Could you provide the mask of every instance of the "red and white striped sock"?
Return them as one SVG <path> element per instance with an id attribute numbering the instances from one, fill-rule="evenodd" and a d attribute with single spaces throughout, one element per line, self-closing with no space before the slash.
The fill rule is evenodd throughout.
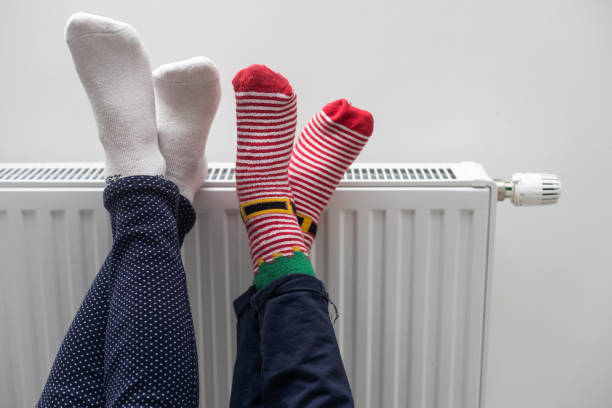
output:
<path id="1" fill-rule="evenodd" d="M 348 167 L 352 164 L 367 142 L 373 130 L 373 117 L 369 112 L 352 106 L 346 99 L 340 99 L 327 105 L 313 117 L 303 130 L 294 146 L 289 167 L 289 179 L 306 245 L 307 250 L 311 250 L 320 216 Z"/>
<path id="2" fill-rule="evenodd" d="M 247 229 L 254 272 L 258 274 L 259 266 L 265 262 L 272 263 L 281 256 L 291 257 L 297 252 L 307 253 L 302 232 L 296 218 L 287 172 L 294 140 L 297 117 L 297 108 L 296 97 L 289 82 L 281 75 L 262 65 L 253 65 L 238 72 L 232 81 L 236 97 L 237 133 L 236 185 L 242 216 Z"/>

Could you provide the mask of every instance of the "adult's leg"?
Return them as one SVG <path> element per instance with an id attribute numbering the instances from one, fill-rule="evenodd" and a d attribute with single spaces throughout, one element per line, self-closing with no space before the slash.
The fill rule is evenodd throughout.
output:
<path id="1" fill-rule="evenodd" d="M 105 404 L 104 381 L 104 340 L 108 317 L 109 303 L 113 282 L 113 274 L 108 257 L 90 287 L 65 336 L 56 357 L 38 403 L 37 407 L 43 408 L 62 407 L 101 407 Z"/>
<path id="2" fill-rule="evenodd" d="M 140 405 L 187 406 L 197 404 L 197 375 L 193 329 L 186 291 L 185 279 L 178 249 L 196 217 L 190 202 L 205 178 L 204 148 L 209 127 L 219 102 L 218 74 L 211 61 L 201 58 L 164 66 L 156 71 L 156 84 L 159 98 L 160 146 L 156 127 L 153 84 L 149 62 L 143 45 L 134 29 L 124 22 L 78 12 L 71 17 L 66 27 L 66 37 L 77 71 L 91 102 L 106 156 L 105 174 L 111 180 L 121 176 L 120 181 L 105 190 L 105 204 L 111 213 L 114 238 L 113 249 L 94 281 L 63 342 L 40 401 L 39 406 L 110 406 L 143 401 Z M 154 177 L 134 176 L 163 174 L 166 162 L 169 181 Z M 170 318 L 174 332 L 170 333 L 162 321 Z M 177 350 L 184 350 L 184 358 L 175 358 Z M 159 306 L 159 302 L 168 304 L 169 310 Z M 167 273 L 153 273 L 167 268 Z M 169 374 L 168 366 L 176 369 Z M 160 357 L 166 365 L 160 366 Z"/>
<path id="3" fill-rule="evenodd" d="M 195 335 L 187 291 L 185 271 L 181 260 L 177 222 L 180 194 L 175 184 L 161 178 L 144 176 L 123 178 L 109 185 L 105 193 L 105 205 L 111 214 L 114 240 L 110 264 L 116 276 L 111 294 L 104 350 L 106 405 L 114 407 L 131 406 L 160 407 L 198 407 L 198 379 Z"/>
<path id="4" fill-rule="evenodd" d="M 86 407 L 119 406 L 137 401 L 143 406 L 197 406 L 197 360 L 185 280 L 178 248 L 195 221 L 195 213 L 187 200 L 178 193 L 175 185 L 158 177 L 134 176 L 112 182 L 105 191 L 105 204 L 111 213 L 114 243 L 110 253 L 90 288 L 63 341 L 38 404 L 39 407 Z M 160 386 L 150 381 L 151 376 L 166 381 Z M 164 320 L 171 320 L 173 333 L 169 333 Z M 183 369 L 170 372 L 171 366 Z M 147 301 L 156 307 L 146 308 Z M 163 352 L 163 363 L 158 357 Z"/>

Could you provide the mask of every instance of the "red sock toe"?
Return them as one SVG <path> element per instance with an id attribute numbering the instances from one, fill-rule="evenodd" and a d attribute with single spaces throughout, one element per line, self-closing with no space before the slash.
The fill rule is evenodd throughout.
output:
<path id="1" fill-rule="evenodd" d="M 282 93 L 286 95 L 291 95 L 293 91 L 289 81 L 279 73 L 273 71 L 264 65 L 255 64 L 239 71 L 235 76 L 232 82 L 235 92 L 251 92 L 274 93 Z"/>
<path id="2" fill-rule="evenodd" d="M 373 131 L 373 117 L 370 112 L 360 109 L 352 105 L 345 99 L 340 99 L 326 105 L 322 110 L 331 120 L 365 136 L 370 136 Z"/>

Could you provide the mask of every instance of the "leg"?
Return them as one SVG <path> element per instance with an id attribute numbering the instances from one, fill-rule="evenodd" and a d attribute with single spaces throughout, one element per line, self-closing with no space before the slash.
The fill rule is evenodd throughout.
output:
<path id="1" fill-rule="evenodd" d="M 164 190 L 162 200 L 145 207 L 141 204 L 160 197 L 161 192 L 149 191 L 141 198 L 130 198 L 128 203 L 117 201 L 119 211 L 126 209 L 122 219 L 134 217 L 134 226 L 146 219 L 149 225 L 139 225 L 137 230 L 132 230 L 132 224 L 126 224 L 124 245 L 134 249 L 134 255 L 123 274 L 119 277 L 113 291 L 105 351 L 107 404 L 111 406 L 137 405 L 168 407 L 198 406 L 198 379 L 195 337 L 187 293 L 186 280 L 179 249 L 187 232 L 195 222 L 195 214 L 190 203 L 204 181 L 206 174 L 204 152 L 209 128 L 217 108 L 220 96 L 219 78 L 214 63 L 204 58 L 195 58 L 187 61 L 165 65 L 157 69 L 154 74 L 157 99 L 160 149 L 167 162 L 167 177 L 177 185 L 165 180 L 158 186 Z M 143 240 L 134 240 L 141 234 L 151 230 L 154 234 Z M 179 209 L 178 221 L 172 222 L 171 215 Z"/>
<path id="2" fill-rule="evenodd" d="M 250 304 L 252 296 L 258 292 L 253 285 L 244 293 L 234 301 L 234 308 L 237 319 L 237 352 L 233 375 L 230 403 L 230 408 L 263 407 L 262 397 L 260 344 L 259 321 L 257 314 L 253 309 Z"/>
<path id="3" fill-rule="evenodd" d="M 264 406 L 311 407 L 353 407 L 354 403 L 328 310 L 329 298 L 322 282 L 313 277 L 305 275 L 290 275 L 278 279 L 256 295 L 252 301 L 258 317 L 260 334 L 262 394 Z"/>
<path id="4" fill-rule="evenodd" d="M 307 275 L 291 274 L 275 280 L 259 292 L 253 286 L 236 300 L 234 304 L 237 317 L 237 354 L 235 363 L 230 407 L 261 407 L 265 406 L 310 407 L 354 407 L 352 395 L 328 312 L 328 296 L 322 283 L 317 279 Z"/>
<path id="5" fill-rule="evenodd" d="M 108 258 L 95 278 L 84 299 L 64 338 L 54 362 L 38 403 L 36 407 L 103 407 L 105 402 L 104 383 L 104 341 L 108 314 L 110 294 L 112 289 L 112 273 Z"/>
<path id="6" fill-rule="evenodd" d="M 316 235 L 319 218 L 349 166 L 353 163 L 366 144 L 373 131 L 373 118 L 371 114 L 350 104 L 344 98 L 328 104 L 315 114 L 301 132 L 293 148 L 289 170 L 289 181 L 296 205 L 298 216 L 304 235 L 306 247 L 310 250 Z"/>
<path id="7" fill-rule="evenodd" d="M 177 222 L 180 195 L 177 186 L 166 180 L 154 177 L 137 176 L 120 179 L 110 185 L 105 194 L 105 204 L 112 216 L 114 242 L 109 261 L 115 275 L 110 300 L 104 350 L 106 405 L 111 407 L 134 406 L 161 407 L 198 407 L 198 378 L 195 336 L 187 292 L 186 278 L 180 255 L 179 243 L 181 239 Z"/>
<path id="8" fill-rule="evenodd" d="M 182 195 L 191 202 L 205 180 L 207 172 L 207 164 L 204 154 L 209 131 L 220 101 L 221 91 L 219 76 L 217 69 L 213 62 L 203 57 L 195 57 L 188 60 L 163 65 L 157 68 L 153 73 L 156 100 L 159 147 L 167 163 L 166 177 L 178 185 Z"/>
<path id="9" fill-rule="evenodd" d="M 125 269 L 134 261 L 132 251 L 124 244 L 127 239 L 136 239 L 135 246 L 151 248 L 152 243 L 164 242 L 168 248 L 179 246 L 195 221 L 195 214 L 189 202 L 183 197 L 176 198 L 175 189 L 170 182 L 154 177 L 136 176 L 111 184 L 105 191 L 105 203 L 113 208 L 111 212 L 114 239 L 113 248 L 90 288 L 63 341 L 38 404 L 39 407 L 98 407 L 106 405 L 114 406 L 109 398 L 127 398 L 125 388 L 106 389 L 109 382 L 127 384 L 130 378 L 121 379 L 119 370 L 114 367 L 105 350 L 110 349 L 114 358 L 143 342 L 143 337 L 164 338 L 165 327 L 159 327 L 155 317 L 146 313 L 136 316 L 139 304 L 135 302 L 122 302 L 117 294 L 122 293 L 126 298 L 133 297 L 137 293 L 126 286 Z M 195 344 L 188 334 L 191 321 L 186 293 L 185 278 L 176 272 L 178 250 L 168 255 L 161 265 L 174 268 L 152 277 L 150 281 L 141 283 L 140 290 L 155 287 L 158 291 L 169 285 L 174 288 L 160 298 L 180 307 L 164 310 L 164 316 L 173 320 L 175 326 L 182 327 L 183 335 L 176 338 L 173 349 L 192 350 L 179 358 L 196 367 Z M 189 382 L 196 375 L 195 390 L 190 398 L 197 400 L 197 369 L 191 368 L 176 384 Z M 145 204 L 139 211 L 139 216 L 126 210 L 134 200 Z M 129 320 L 139 323 L 141 331 L 134 331 Z M 143 183 L 135 187 L 133 181 L 140 179 L 148 180 L 150 185 Z M 116 335 L 124 322 L 126 331 L 120 336 Z M 140 282 L 136 276 L 127 282 Z M 133 367 L 129 371 L 132 375 L 138 371 Z M 148 373 L 144 371 L 139 373 L 142 379 Z M 131 230 L 126 234 L 126 224 Z M 156 257 L 162 257 L 161 252 Z"/>
<path id="10" fill-rule="evenodd" d="M 152 79 L 147 56 L 136 32 L 127 24 L 106 18 L 79 13 L 71 18 L 66 28 L 66 37 L 79 75 L 92 104 L 106 156 L 105 174 L 111 179 L 123 176 L 105 189 L 105 205 L 111 214 L 114 241 L 112 250 L 92 285 L 63 342 L 40 400 L 39 406 L 117 406 L 137 404 L 141 406 L 197 406 L 197 356 L 184 274 L 179 249 L 196 216 L 190 202 L 205 178 L 204 149 L 209 126 L 218 104 L 219 90 L 216 70 L 210 61 L 199 59 L 165 69 L 171 80 L 186 74 L 196 83 L 174 87 L 171 81 L 159 91 L 163 105 L 159 118 L 164 124 L 160 137 L 163 142 L 172 141 L 172 147 L 189 145 L 197 154 L 179 156 L 169 149 L 160 150 L 155 119 Z M 170 182 L 157 177 L 145 176 L 127 177 L 137 174 L 162 174 L 167 159 Z M 168 124 L 167 117 L 181 117 L 181 129 Z M 194 122 L 194 111 L 201 113 L 207 120 Z M 200 169 L 194 174 L 180 173 L 188 169 Z M 163 95 L 171 95 L 169 105 Z"/>
<path id="11" fill-rule="evenodd" d="M 328 315 L 328 296 L 321 282 L 311 277 L 296 275 L 278 279 L 253 297 L 252 302 L 260 325 L 261 377 L 263 404 L 275 406 L 320 406 L 349 407 L 354 405 L 348 381 L 343 366 L 332 325 Z M 289 181 L 297 209 L 298 219 L 304 233 L 306 247 L 309 252 L 314 240 L 320 215 L 347 169 L 351 165 L 366 143 L 373 130 L 373 121 L 370 113 L 352 106 L 345 100 L 338 100 L 327 105 L 313 117 L 294 145 L 289 170 Z"/>
<path id="12" fill-rule="evenodd" d="M 313 240 L 318 218 L 344 172 L 360 151 L 372 130 L 371 114 L 352 107 L 343 99 L 327 106 L 323 110 L 330 122 L 346 122 L 326 133 L 331 140 L 331 152 L 327 146 L 323 152 L 308 150 L 315 158 L 306 158 L 307 179 L 288 178 L 289 159 L 296 154 L 296 147 L 291 148 L 295 124 L 295 96 L 287 80 L 263 66 L 253 66 L 239 72 L 233 80 L 237 103 L 238 149 L 236 169 L 237 189 L 242 214 L 248 232 L 256 285 L 235 302 L 238 319 L 238 349 L 232 393 L 232 406 L 353 406 L 352 396 L 341 359 L 332 325 L 328 315 L 328 297 L 322 283 L 316 279 L 307 255 Z M 358 147 L 337 140 L 348 134 L 346 124 L 356 125 L 366 134 Z M 298 185 L 302 204 L 306 210 L 295 215 L 293 185 Z M 301 231 L 312 235 L 305 243 L 304 235 L 296 233 L 296 221 Z M 323 140 L 322 145 L 330 145 L 330 140 Z M 261 395 L 252 395 L 259 388 Z M 240 397 L 244 392 L 248 397 Z"/>

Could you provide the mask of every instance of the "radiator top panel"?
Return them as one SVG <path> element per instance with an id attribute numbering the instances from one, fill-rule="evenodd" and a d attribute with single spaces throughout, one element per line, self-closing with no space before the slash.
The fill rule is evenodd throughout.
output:
<path id="1" fill-rule="evenodd" d="M 341 182 L 341 186 L 356 187 L 390 185 L 455 185 L 473 186 L 475 180 L 480 180 L 488 184 L 491 180 L 480 165 L 470 162 L 459 163 L 428 163 L 420 164 L 398 163 L 357 163 L 350 167 L 345 174 Z M 100 163 L 0 163 L 0 187 L 47 187 L 52 186 L 75 187 L 104 187 L 104 165 Z M 216 187 L 233 187 L 235 182 L 235 169 L 233 163 L 210 163 L 205 186 Z"/>

